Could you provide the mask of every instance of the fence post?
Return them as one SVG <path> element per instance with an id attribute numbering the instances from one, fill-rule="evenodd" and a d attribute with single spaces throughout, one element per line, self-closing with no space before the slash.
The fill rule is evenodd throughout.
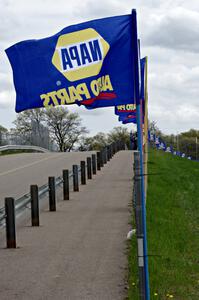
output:
<path id="1" fill-rule="evenodd" d="M 81 184 L 84 185 L 86 184 L 86 166 L 85 161 L 81 161 L 80 163 L 81 169 Z"/>
<path id="2" fill-rule="evenodd" d="M 63 200 L 69 200 L 69 173 L 68 169 L 64 170 L 63 171 Z"/>
<path id="3" fill-rule="evenodd" d="M 55 177 L 50 177 L 48 178 L 49 190 L 49 210 L 52 211 L 56 211 L 56 198 L 55 183 Z"/>
<path id="4" fill-rule="evenodd" d="M 139 152 L 135 152 L 134 155 L 134 168 L 135 176 L 134 174 L 135 194 L 135 214 L 136 228 L 137 244 L 138 262 L 139 282 L 140 298 L 141 300 L 145 300 L 146 298 L 145 278 L 144 259 L 144 249 L 143 244 L 144 246 L 143 240 L 144 236 L 143 232 L 142 213 L 142 205 L 141 186 L 140 165 L 140 156 Z"/>
<path id="5" fill-rule="evenodd" d="M 16 237 L 15 220 L 15 208 L 14 199 L 10 197 L 6 197 L 8 198 L 5 198 L 5 205 L 6 223 L 6 232 L 7 248 L 16 248 Z"/>
<path id="6" fill-rule="evenodd" d="M 100 152 L 97 152 L 97 170 L 101 170 L 101 163 L 100 156 Z"/>
<path id="7" fill-rule="evenodd" d="M 92 172 L 95 176 L 96 172 L 96 155 L 94 154 L 92 154 Z"/>
<path id="8" fill-rule="evenodd" d="M 92 171 L 91 162 L 91 158 L 89 157 L 87 157 L 87 177 L 88 179 L 92 179 Z"/>
<path id="9" fill-rule="evenodd" d="M 72 166 L 73 170 L 73 190 L 74 192 L 78 192 L 79 191 L 79 187 L 78 174 L 78 166 L 76 165 L 74 165 Z"/>
<path id="10" fill-rule="evenodd" d="M 32 226 L 39 226 L 39 203 L 38 190 L 38 186 L 36 185 L 32 185 L 30 186 L 31 202 L 31 216 Z"/>

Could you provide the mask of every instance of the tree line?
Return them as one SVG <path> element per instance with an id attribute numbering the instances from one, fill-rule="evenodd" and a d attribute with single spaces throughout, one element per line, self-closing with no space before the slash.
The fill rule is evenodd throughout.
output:
<path id="1" fill-rule="evenodd" d="M 108 144 L 118 140 L 121 140 L 129 146 L 129 133 L 127 128 L 121 126 L 113 128 L 108 134 L 100 132 L 92 137 L 87 136 L 89 131 L 86 127 L 82 125 L 82 120 L 78 113 L 71 112 L 65 107 L 27 110 L 18 114 L 16 119 L 13 123 L 14 127 L 9 130 L 0 125 L 0 145 L 6 144 L 6 137 L 11 135 L 15 141 L 19 140 L 19 143 L 23 143 L 31 145 L 43 146 L 43 141 L 48 135 L 50 142 L 55 144 L 60 152 L 69 152 L 73 150 L 86 151 L 95 150 L 99 150 Z"/>
<path id="2" fill-rule="evenodd" d="M 149 127 L 150 131 L 158 136 L 164 140 L 168 146 L 172 146 L 175 151 L 178 151 L 184 153 L 188 156 L 190 156 L 194 159 L 198 160 L 199 158 L 199 130 L 193 129 L 191 129 L 185 132 L 182 132 L 178 134 L 173 134 L 167 135 L 163 133 L 162 132 L 156 125 L 156 122 L 152 121 L 153 122 L 149 122 Z"/>
<path id="3" fill-rule="evenodd" d="M 107 134 L 100 132 L 93 136 L 88 136 L 89 131 L 86 127 L 82 125 L 82 120 L 78 113 L 70 112 L 67 107 L 54 107 L 52 108 L 27 110 L 18 114 L 16 119 L 13 123 L 14 127 L 9 130 L 0 125 L 0 145 L 6 144 L 5 137 L 11 135 L 18 144 L 26 144 L 40 146 L 45 148 L 49 148 L 48 146 L 49 142 L 55 145 L 58 151 L 64 152 L 68 152 L 76 150 L 83 151 L 99 150 L 109 144 L 118 140 L 122 140 L 126 144 L 129 149 L 130 145 L 130 133 L 127 127 L 121 126 L 115 127 Z M 174 150 L 184 152 L 187 156 L 191 156 L 195 159 L 199 159 L 199 149 L 198 145 L 199 139 L 199 130 L 191 129 L 187 132 L 183 132 L 177 135 L 172 134 L 168 135 L 161 132 L 154 121 L 148 123 L 151 133 L 154 133 L 163 139 L 169 146 L 173 146 Z"/>

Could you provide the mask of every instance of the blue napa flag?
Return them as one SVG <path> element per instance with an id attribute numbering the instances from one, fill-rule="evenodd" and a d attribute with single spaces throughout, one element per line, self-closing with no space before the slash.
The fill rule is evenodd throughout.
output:
<path id="1" fill-rule="evenodd" d="M 174 152 L 173 151 L 172 146 L 168 146 L 168 148 L 167 146 L 165 152 L 170 153 Z"/>
<path id="2" fill-rule="evenodd" d="M 166 146 L 165 142 L 161 141 L 160 144 L 156 144 L 158 145 L 158 149 L 160 149 L 164 151 L 166 150 Z"/>
<path id="3" fill-rule="evenodd" d="M 155 144 L 158 149 L 160 145 L 160 141 L 161 142 L 159 137 L 156 136 L 155 139 Z"/>
<path id="4" fill-rule="evenodd" d="M 119 105 L 115 106 L 115 114 L 119 116 L 124 116 L 124 117 L 132 113 L 134 113 L 132 114 L 136 113 L 136 104 L 129 104 L 131 103 L 127 104 Z"/>
<path id="5" fill-rule="evenodd" d="M 134 115 L 136 112 L 136 104 L 128 102 L 130 103 L 126 104 L 120 105 L 115 106 L 115 114 L 121 116 L 126 119 L 127 118 L 132 114 Z M 145 84 L 144 86 L 145 80 L 145 74 L 146 58 L 142 58 L 140 61 L 141 75 L 141 85 L 140 94 L 140 98 L 142 101 L 142 109 L 143 117 L 144 119 L 145 105 L 144 99 L 145 89 Z"/>
<path id="6" fill-rule="evenodd" d="M 151 139 L 151 133 L 149 129 L 148 130 L 148 140 L 150 143 Z"/>
<path id="7" fill-rule="evenodd" d="M 119 121 L 120 121 L 124 124 L 132 123 L 136 124 L 136 113 L 132 114 L 129 114 L 129 115 L 125 117 L 123 116 L 119 116 Z"/>
<path id="8" fill-rule="evenodd" d="M 114 106 L 123 104 L 134 103 L 133 62 L 132 36 L 134 32 L 132 24 L 132 15 L 125 15 L 89 21 L 84 23 L 66 27 L 58 33 L 50 37 L 38 40 L 29 40 L 20 42 L 5 50 L 10 61 L 13 71 L 14 83 L 16 91 L 16 112 L 39 107 L 50 107 L 60 105 L 68 105 L 72 104 L 85 105 L 89 105 L 90 109 L 101 107 Z"/>

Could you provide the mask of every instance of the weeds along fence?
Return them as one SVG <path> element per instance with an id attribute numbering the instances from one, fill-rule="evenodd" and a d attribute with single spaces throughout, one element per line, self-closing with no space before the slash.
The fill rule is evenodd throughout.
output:
<path id="1" fill-rule="evenodd" d="M 64 169 L 59 177 L 48 177 L 48 183 L 42 186 L 32 185 L 30 187 L 30 193 L 24 195 L 20 198 L 16 199 L 9 197 L 5 198 L 5 206 L 0 208 L 0 228 L 5 228 L 6 234 L 6 242 L 7 248 L 16 248 L 16 218 L 19 218 L 29 205 L 31 209 L 31 222 L 32 226 L 40 226 L 39 215 L 39 209 L 40 203 L 44 196 L 48 195 L 49 207 L 49 211 L 56 211 L 56 189 L 62 186 L 63 190 L 63 200 L 70 200 L 71 185 L 74 192 L 79 192 L 79 182 L 81 185 L 85 185 L 87 180 L 91 180 L 94 175 L 114 156 L 114 154 L 121 150 L 125 150 L 125 143 L 119 141 L 106 146 L 101 151 L 97 152 L 90 157 L 87 157 L 86 161 L 81 161 L 79 166 L 75 165 L 72 166 L 72 170 Z"/>

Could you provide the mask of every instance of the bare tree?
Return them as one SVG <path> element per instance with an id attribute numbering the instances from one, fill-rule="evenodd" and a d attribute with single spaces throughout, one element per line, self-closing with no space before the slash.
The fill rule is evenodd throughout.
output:
<path id="1" fill-rule="evenodd" d="M 70 113 L 67 108 L 63 107 L 55 107 L 57 108 L 52 108 L 46 109 L 45 116 L 46 114 L 46 121 L 49 129 L 53 138 L 54 138 L 58 145 L 61 152 L 70 151 L 74 148 L 75 144 L 79 141 L 82 136 L 88 132 L 85 127 L 82 126 L 82 122 L 81 119 L 77 113 Z"/>
<path id="2" fill-rule="evenodd" d="M 44 127 L 45 121 L 45 113 L 44 109 L 38 109 L 27 110 L 18 114 L 16 120 L 13 122 L 15 126 L 16 127 L 12 129 L 11 133 L 14 139 L 20 139 L 22 143 L 35 145 L 47 147 L 48 141 L 45 144 L 44 141 L 45 140 L 48 140 L 48 132 L 47 128 Z"/>

